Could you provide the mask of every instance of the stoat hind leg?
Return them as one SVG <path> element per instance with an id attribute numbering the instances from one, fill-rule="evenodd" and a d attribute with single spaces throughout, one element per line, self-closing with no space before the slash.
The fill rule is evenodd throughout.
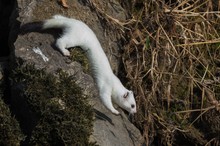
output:
<path id="1" fill-rule="evenodd" d="M 67 44 L 65 43 L 68 43 L 64 41 L 66 40 L 62 37 L 58 39 L 57 38 L 56 45 L 56 46 L 61 52 L 64 56 L 70 56 L 70 52 L 66 49 Z"/>
<path id="2" fill-rule="evenodd" d="M 119 113 L 113 106 L 111 98 L 111 95 L 105 94 L 100 94 L 100 97 L 103 103 L 106 107 L 107 108 L 114 114 L 118 115 Z"/>

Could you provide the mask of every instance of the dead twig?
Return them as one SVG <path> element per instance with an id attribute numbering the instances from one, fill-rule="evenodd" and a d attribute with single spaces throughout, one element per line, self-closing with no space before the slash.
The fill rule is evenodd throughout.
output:
<path id="1" fill-rule="evenodd" d="M 59 1 L 64 8 L 69 8 L 69 6 L 67 4 L 66 0 L 61 0 Z"/>

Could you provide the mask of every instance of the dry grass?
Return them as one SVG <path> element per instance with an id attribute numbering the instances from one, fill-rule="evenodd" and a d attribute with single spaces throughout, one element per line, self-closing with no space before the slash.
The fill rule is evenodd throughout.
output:
<path id="1" fill-rule="evenodd" d="M 124 41 L 124 49 L 122 57 L 125 70 L 127 74 L 127 78 L 136 95 L 138 111 L 134 118 L 134 122 L 139 129 L 141 129 L 147 145 L 152 143 L 166 145 L 177 145 L 183 142 L 187 144 L 200 145 L 219 145 L 220 119 L 219 115 L 220 85 L 220 52 L 219 48 L 220 42 L 219 32 L 220 16 L 220 2 L 213 0 L 165 0 L 148 0 L 142 1 L 131 0 L 129 2 L 120 1 L 131 17 L 127 22 L 122 22 L 107 14 L 97 7 L 94 1 L 89 2 L 105 20 L 117 28 Z M 211 114 L 217 116 L 209 116 Z"/>

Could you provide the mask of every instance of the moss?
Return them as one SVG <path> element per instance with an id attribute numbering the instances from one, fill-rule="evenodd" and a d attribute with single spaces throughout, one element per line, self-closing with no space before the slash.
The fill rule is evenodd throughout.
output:
<path id="1" fill-rule="evenodd" d="M 71 49 L 70 50 L 71 54 L 70 59 L 73 61 L 79 62 L 82 66 L 83 67 L 83 71 L 87 73 L 88 73 L 89 69 L 89 63 L 88 58 L 87 58 L 85 53 L 87 53 L 80 48 L 76 47 Z"/>
<path id="2" fill-rule="evenodd" d="M 9 109 L 1 99 L 0 100 L 0 145 L 11 145 L 15 146 L 20 145 L 20 143 L 24 138 L 24 137 L 21 131 L 18 123 L 14 117 L 12 117 Z"/>
<path id="3" fill-rule="evenodd" d="M 40 118 L 32 132 L 28 137 L 30 137 L 29 144 L 34 145 L 96 145 L 93 143 L 89 143 L 89 137 L 92 131 L 93 116 L 93 112 L 91 107 L 88 103 L 87 97 L 83 94 L 81 88 L 76 85 L 73 76 L 69 76 L 69 75 L 61 70 L 57 71 L 56 75 L 49 74 L 44 71 L 46 69 L 37 69 L 32 65 L 25 65 L 19 64 L 17 68 L 13 71 L 13 75 L 12 77 L 15 84 L 24 84 L 25 88 L 24 91 L 24 95 L 32 111 L 38 114 Z"/>
<path id="4" fill-rule="evenodd" d="M 15 146 L 20 145 L 20 142 L 24 139 L 24 135 L 23 135 L 19 126 L 19 124 L 17 120 L 13 117 L 12 116 L 10 111 L 7 105 L 4 103 L 3 98 L 4 84 L 3 79 L 0 79 L 0 145 L 11 145 Z"/>

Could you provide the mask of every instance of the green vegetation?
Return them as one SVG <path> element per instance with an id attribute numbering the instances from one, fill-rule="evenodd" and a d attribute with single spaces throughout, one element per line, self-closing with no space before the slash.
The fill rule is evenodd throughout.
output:
<path id="1" fill-rule="evenodd" d="M 0 79 L 0 145 L 4 145 L 5 146 L 9 145 L 14 146 L 19 146 L 21 141 L 24 139 L 24 136 L 21 131 L 19 125 L 18 121 L 13 117 L 10 110 L 6 104 L 4 103 L 3 98 L 3 92 L 5 89 L 4 83 L 3 79 Z"/>
<path id="2" fill-rule="evenodd" d="M 4 145 L 4 146 L 8 145 L 19 146 L 21 141 L 24 139 L 24 136 L 21 131 L 19 125 L 18 121 L 13 117 L 12 117 L 9 109 L 5 103 L 4 103 L 2 99 L 0 99 L 0 145 Z"/>
<path id="3" fill-rule="evenodd" d="M 31 64 L 24 65 L 19 63 L 18 66 L 13 70 L 12 78 L 14 85 L 21 84 L 23 85 L 23 97 L 27 102 L 28 106 L 32 112 L 38 115 L 39 119 L 36 125 L 30 135 L 27 136 L 31 138 L 27 142 L 32 145 L 96 145 L 93 143 L 88 143 L 89 137 L 92 131 L 93 121 L 93 112 L 91 107 L 88 103 L 87 97 L 83 94 L 81 88 L 76 85 L 74 78 L 61 70 L 57 71 L 56 75 L 46 73 L 45 69 L 37 69 Z"/>
<path id="4" fill-rule="evenodd" d="M 82 49 L 78 47 L 75 47 L 70 49 L 71 54 L 70 57 L 71 61 L 75 61 L 81 64 L 83 68 L 83 71 L 86 73 L 90 72 L 89 71 L 89 63 L 88 59 L 86 55 L 86 52 L 82 50 Z"/>

